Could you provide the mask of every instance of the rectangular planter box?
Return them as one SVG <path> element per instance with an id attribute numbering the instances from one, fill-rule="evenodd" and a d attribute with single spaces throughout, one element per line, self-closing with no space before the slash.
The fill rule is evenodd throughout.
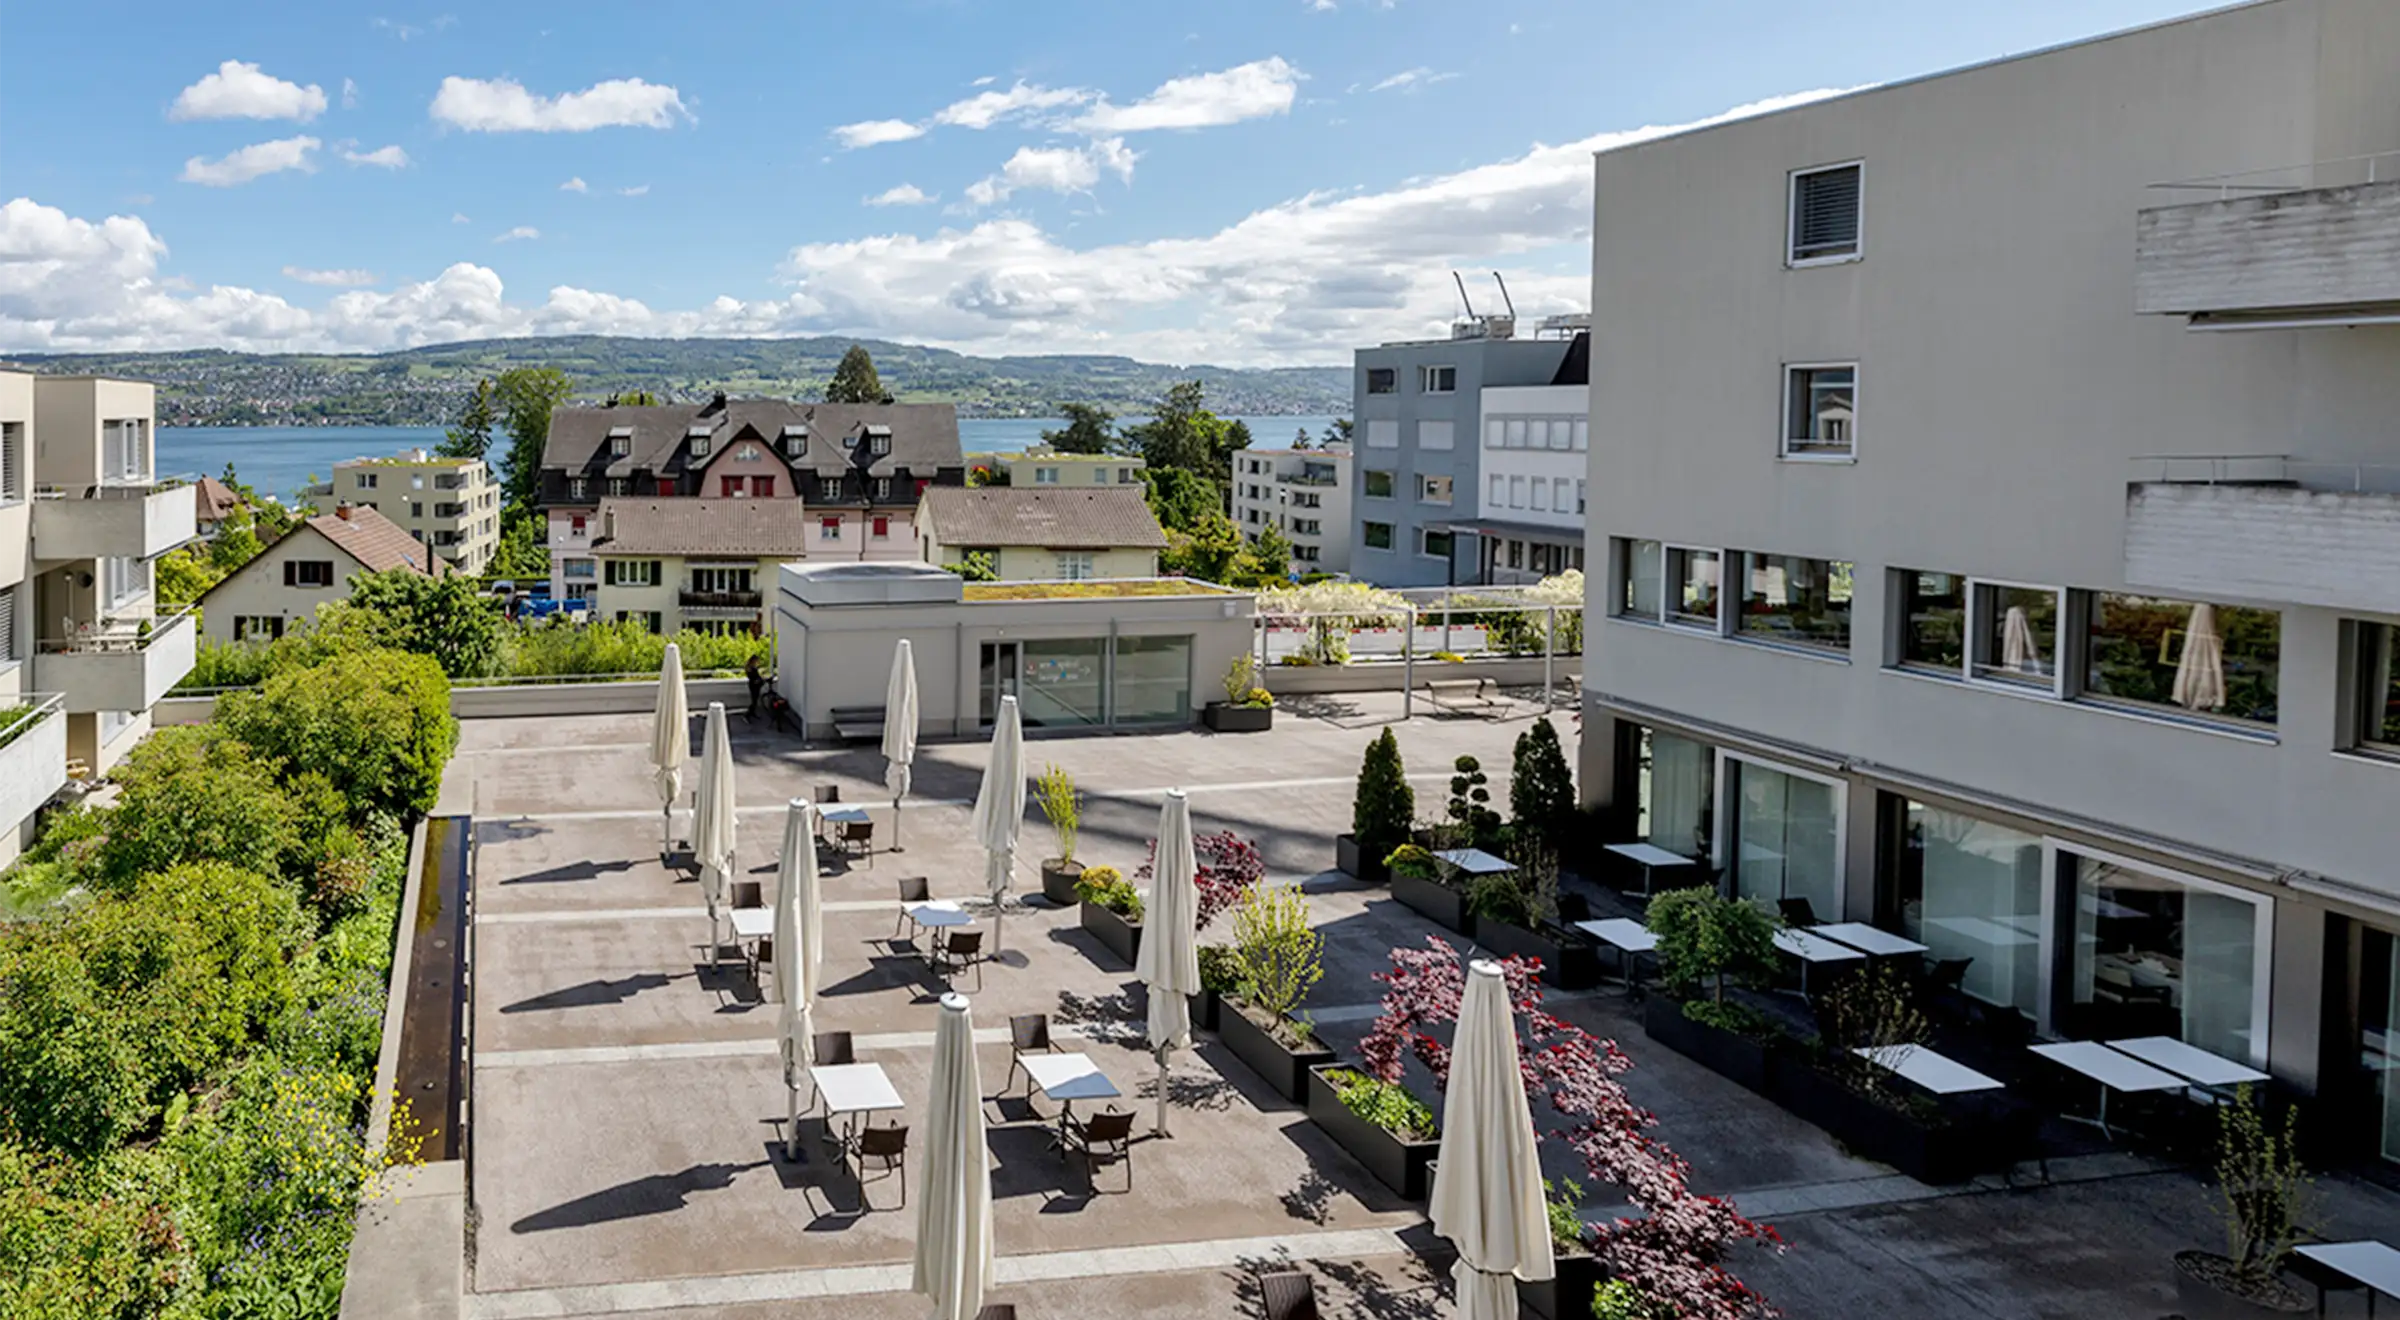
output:
<path id="1" fill-rule="evenodd" d="M 1535 931 L 1495 921 L 1476 920 L 1474 932 L 1478 944 L 1502 957 L 1533 957 L 1542 960 L 1542 980 L 1560 989 L 1583 989 L 1598 985 L 1601 979 L 1601 962 L 1597 949 L 1587 942 L 1563 940 L 1553 931 Z"/>
<path id="2" fill-rule="evenodd" d="M 1686 1017 L 1681 1002 L 1662 995 L 1653 995 L 1646 1003 L 1644 1014 L 1645 1034 L 1754 1092 L 1772 1096 L 1770 1088 L 1775 1059 L 1765 1045 Z"/>
<path id="3" fill-rule="evenodd" d="M 1083 929 L 1093 934 L 1107 949 L 1125 962 L 1129 967 L 1133 964 L 1140 945 L 1141 927 L 1100 904 L 1085 902 L 1080 904 L 1079 919 Z"/>
<path id="4" fill-rule="evenodd" d="M 1300 1104 L 1307 1094 L 1307 1073 L 1311 1067 L 1332 1062 L 1336 1057 L 1330 1049 L 1319 1047 L 1296 1052 L 1288 1049 L 1268 1031 L 1255 1023 L 1237 1004 L 1222 1003 L 1217 1017 L 1220 1038 L 1230 1051 L 1287 1101 Z"/>
<path id="5" fill-rule="evenodd" d="M 1555 1254 L 1554 1279 L 1539 1283 L 1517 1282 L 1517 1292 L 1522 1309 L 1549 1320 L 1587 1320 L 1592 1314 L 1593 1297 L 1610 1276 L 1595 1256 Z"/>
<path id="6" fill-rule="evenodd" d="M 1344 833 L 1336 837 L 1336 869 L 1347 875 L 1367 883 L 1385 883 L 1389 878 L 1387 869 L 1381 857 L 1371 858 L 1363 855 L 1355 835 Z"/>
<path id="7" fill-rule="evenodd" d="M 1963 1114 L 1933 1125 L 1905 1112 L 1879 1103 L 1853 1091 L 1836 1079 L 1796 1059 L 1784 1061 L 1776 1070 L 1771 1097 L 1790 1112 L 1819 1127 L 1856 1156 L 1888 1164 L 1918 1181 L 1936 1185 L 1962 1183 L 1998 1163 L 1989 1124 Z"/>
<path id="8" fill-rule="evenodd" d="M 1042 892 L 1045 899 L 1059 906 L 1068 906 L 1080 902 L 1074 887 L 1085 870 L 1080 863 L 1070 863 L 1064 866 L 1055 866 L 1052 859 L 1045 859 L 1040 866 Z"/>
<path id="9" fill-rule="evenodd" d="M 1468 910 L 1465 893 L 1434 882 L 1396 873 L 1390 876 L 1390 886 L 1393 896 L 1407 906 L 1452 931 L 1471 936 L 1474 932 L 1474 921 Z"/>
<path id="10" fill-rule="evenodd" d="M 1222 702 L 1207 702 L 1202 708 L 1203 725 L 1213 731 L 1225 733 L 1248 733 L 1268 731 L 1272 726 L 1274 707 L 1241 707 Z"/>
<path id="11" fill-rule="evenodd" d="M 1425 1200 L 1430 1182 L 1426 1165 L 1439 1154 L 1440 1140 L 1406 1142 L 1353 1113 L 1344 1105 L 1335 1086 L 1323 1074 L 1336 1064 L 1321 1064 L 1307 1070 L 1306 1108 L 1309 1118 L 1379 1178 L 1390 1189 L 1408 1200 Z"/>
<path id="12" fill-rule="evenodd" d="M 1212 1031 L 1218 1030 L 1221 1010 L 1221 996 L 1215 990 L 1204 990 L 1188 997 L 1190 1001 L 1192 1022 L 1195 1028 Z"/>

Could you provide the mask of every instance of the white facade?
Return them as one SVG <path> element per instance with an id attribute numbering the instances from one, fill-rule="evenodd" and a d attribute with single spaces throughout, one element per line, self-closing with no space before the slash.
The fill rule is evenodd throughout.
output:
<path id="1" fill-rule="evenodd" d="M 496 553 L 499 537 L 499 486 L 482 459 L 439 457 L 419 448 L 386 458 L 359 458 L 337 463 L 326 489 L 311 495 L 318 513 L 333 513 L 343 503 L 373 508 L 465 573 L 481 574 Z"/>
<path id="2" fill-rule="evenodd" d="M 1481 475 L 1473 505 L 1479 538 L 1479 581 L 1496 584 L 1522 584 L 1583 566 L 1590 390 L 1581 385 L 1486 388 L 1482 393 L 1479 433 L 1482 450 Z"/>
<path id="3" fill-rule="evenodd" d="M 1054 486 L 1085 487 L 1141 484 L 1145 462 L 1141 457 L 1128 455 L 1095 455 L 1060 453 L 1043 446 L 1019 453 L 999 456 L 1012 487 Z"/>
<path id="4" fill-rule="evenodd" d="M 211 642 L 268 642 L 313 619 L 320 604 L 348 600 L 353 579 L 371 571 L 303 519 L 259 554 L 210 589 L 203 598 L 201 635 Z"/>
<path id="5" fill-rule="evenodd" d="M 1234 454 L 1229 514 L 1244 538 L 1253 540 L 1265 527 L 1274 526 L 1293 545 L 1293 569 L 1297 572 L 1347 573 L 1351 565 L 1351 453 L 1344 448 L 1296 450 L 1244 449 Z"/>
<path id="6" fill-rule="evenodd" d="M 2332 163 L 2400 145 L 2400 8 L 2382 0 L 2272 0 L 1606 152 L 1596 160 L 1584 792 L 1611 807 L 1619 830 L 1709 860 L 1746 897 L 1808 899 L 1819 917 L 1876 921 L 1967 961 L 1966 990 L 2060 1036 L 2161 1032 L 2261 1067 L 2330 1099 L 2323 1121 L 2358 1150 L 2400 1159 L 2388 1024 L 2400 906 L 2400 774 L 2384 586 L 2400 571 L 2400 499 L 2333 564 L 2168 579 L 2150 536 L 2195 536 L 2128 511 L 2237 455 L 2289 454 L 2272 487 L 2220 489 L 2240 517 L 2304 530 L 2322 510 L 2281 492 L 2399 466 L 2400 333 L 2347 295 L 2227 334 L 2198 307 L 2145 316 L 2136 306 L 2137 237 L 2160 207 L 2215 204 L 2215 192 L 2150 186 L 2284 165 L 2297 209 L 2351 181 Z M 2306 556 L 2309 537 L 2251 537 L 2252 555 Z M 2390 246 L 2369 210 L 2349 240 L 2370 253 Z"/>

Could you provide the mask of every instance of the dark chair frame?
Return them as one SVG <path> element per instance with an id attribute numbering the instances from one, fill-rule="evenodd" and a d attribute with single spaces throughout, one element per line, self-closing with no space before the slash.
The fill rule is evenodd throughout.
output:
<path id="1" fill-rule="evenodd" d="M 975 972 L 977 991 L 983 987 L 981 968 L 992 956 L 982 951 L 983 930 L 964 927 L 948 927 L 939 929 L 934 947 L 934 967 L 947 980 L 966 968 L 972 967 Z"/>
<path id="2" fill-rule="evenodd" d="M 1265 1320 L 1321 1320 L 1312 1277 L 1299 1269 L 1260 1273 L 1258 1277 Z"/>
<path id="3" fill-rule="evenodd" d="M 896 916 L 893 939 L 900 939 L 904 925 L 908 926 L 911 939 L 924 928 L 907 912 L 909 904 L 930 901 L 930 882 L 927 876 L 911 876 L 898 879 L 898 894 L 900 909 Z"/>
<path id="4" fill-rule="evenodd" d="M 1011 1067 L 1000 1093 L 1006 1095 L 1018 1072 L 1024 1072 L 1029 1096 L 1033 1085 L 1031 1073 L 1023 1067 L 1023 1056 L 1033 1052 L 1055 1052 L 1055 1045 L 1051 1035 L 1048 1013 L 1012 1015 L 1009 1020 L 1011 1036 Z"/>
<path id="5" fill-rule="evenodd" d="M 874 864 L 873 830 L 875 825 L 871 821 L 839 821 L 838 844 L 843 856 L 855 854 L 864 858 L 871 868 Z"/>
<path id="6" fill-rule="evenodd" d="M 1088 1191 L 1097 1196 L 1096 1169 L 1098 1164 L 1112 1160 L 1123 1162 L 1126 1174 L 1124 1193 L 1132 1192 L 1134 1179 L 1131 1156 L 1132 1132 L 1135 1116 L 1132 1112 L 1112 1108 L 1082 1119 L 1067 1117 L 1064 1126 L 1071 1140 L 1072 1153 L 1080 1155 L 1084 1163 Z"/>
<path id="7" fill-rule="evenodd" d="M 870 1124 L 860 1130 L 849 1144 L 860 1192 L 862 1211 L 874 1209 L 867 1195 L 866 1160 L 873 1158 L 882 1161 L 883 1173 L 873 1181 L 880 1182 L 897 1176 L 900 1192 L 899 1209 L 906 1209 L 906 1167 L 908 1127 L 904 1125 L 886 1127 Z"/>

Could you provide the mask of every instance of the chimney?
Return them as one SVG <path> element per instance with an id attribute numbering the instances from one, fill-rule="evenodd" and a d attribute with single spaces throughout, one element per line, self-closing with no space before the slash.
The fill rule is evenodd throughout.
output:
<path id="1" fill-rule="evenodd" d="M 611 541 L 615 540 L 616 512 L 615 507 L 605 507 L 602 512 L 602 539 Z"/>
<path id="2" fill-rule="evenodd" d="M 346 522 L 351 520 L 353 515 L 353 507 L 349 502 L 345 501 L 338 504 L 335 513 L 338 518 Z"/>

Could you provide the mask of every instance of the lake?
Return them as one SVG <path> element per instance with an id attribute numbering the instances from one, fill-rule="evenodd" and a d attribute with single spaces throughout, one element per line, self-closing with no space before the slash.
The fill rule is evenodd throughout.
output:
<path id="1" fill-rule="evenodd" d="M 262 492 L 292 500 L 310 478 L 327 479 L 336 462 L 360 456 L 385 456 L 415 447 L 432 448 L 444 438 L 442 427 L 350 426 L 346 427 L 159 427 L 156 434 L 156 471 L 169 475 L 220 475 L 230 462 L 241 479 Z M 1044 429 L 1061 429 L 1063 418 L 962 418 L 959 423 L 963 450 L 969 453 L 1014 453 L 1034 446 Z M 1287 447 L 1300 427 L 1319 437 L 1334 419 L 1322 416 L 1242 417 L 1260 447 Z M 493 458 L 500 458 L 505 442 L 495 441 Z M 1134 423 L 1145 418 L 1119 418 L 1120 423 Z"/>

